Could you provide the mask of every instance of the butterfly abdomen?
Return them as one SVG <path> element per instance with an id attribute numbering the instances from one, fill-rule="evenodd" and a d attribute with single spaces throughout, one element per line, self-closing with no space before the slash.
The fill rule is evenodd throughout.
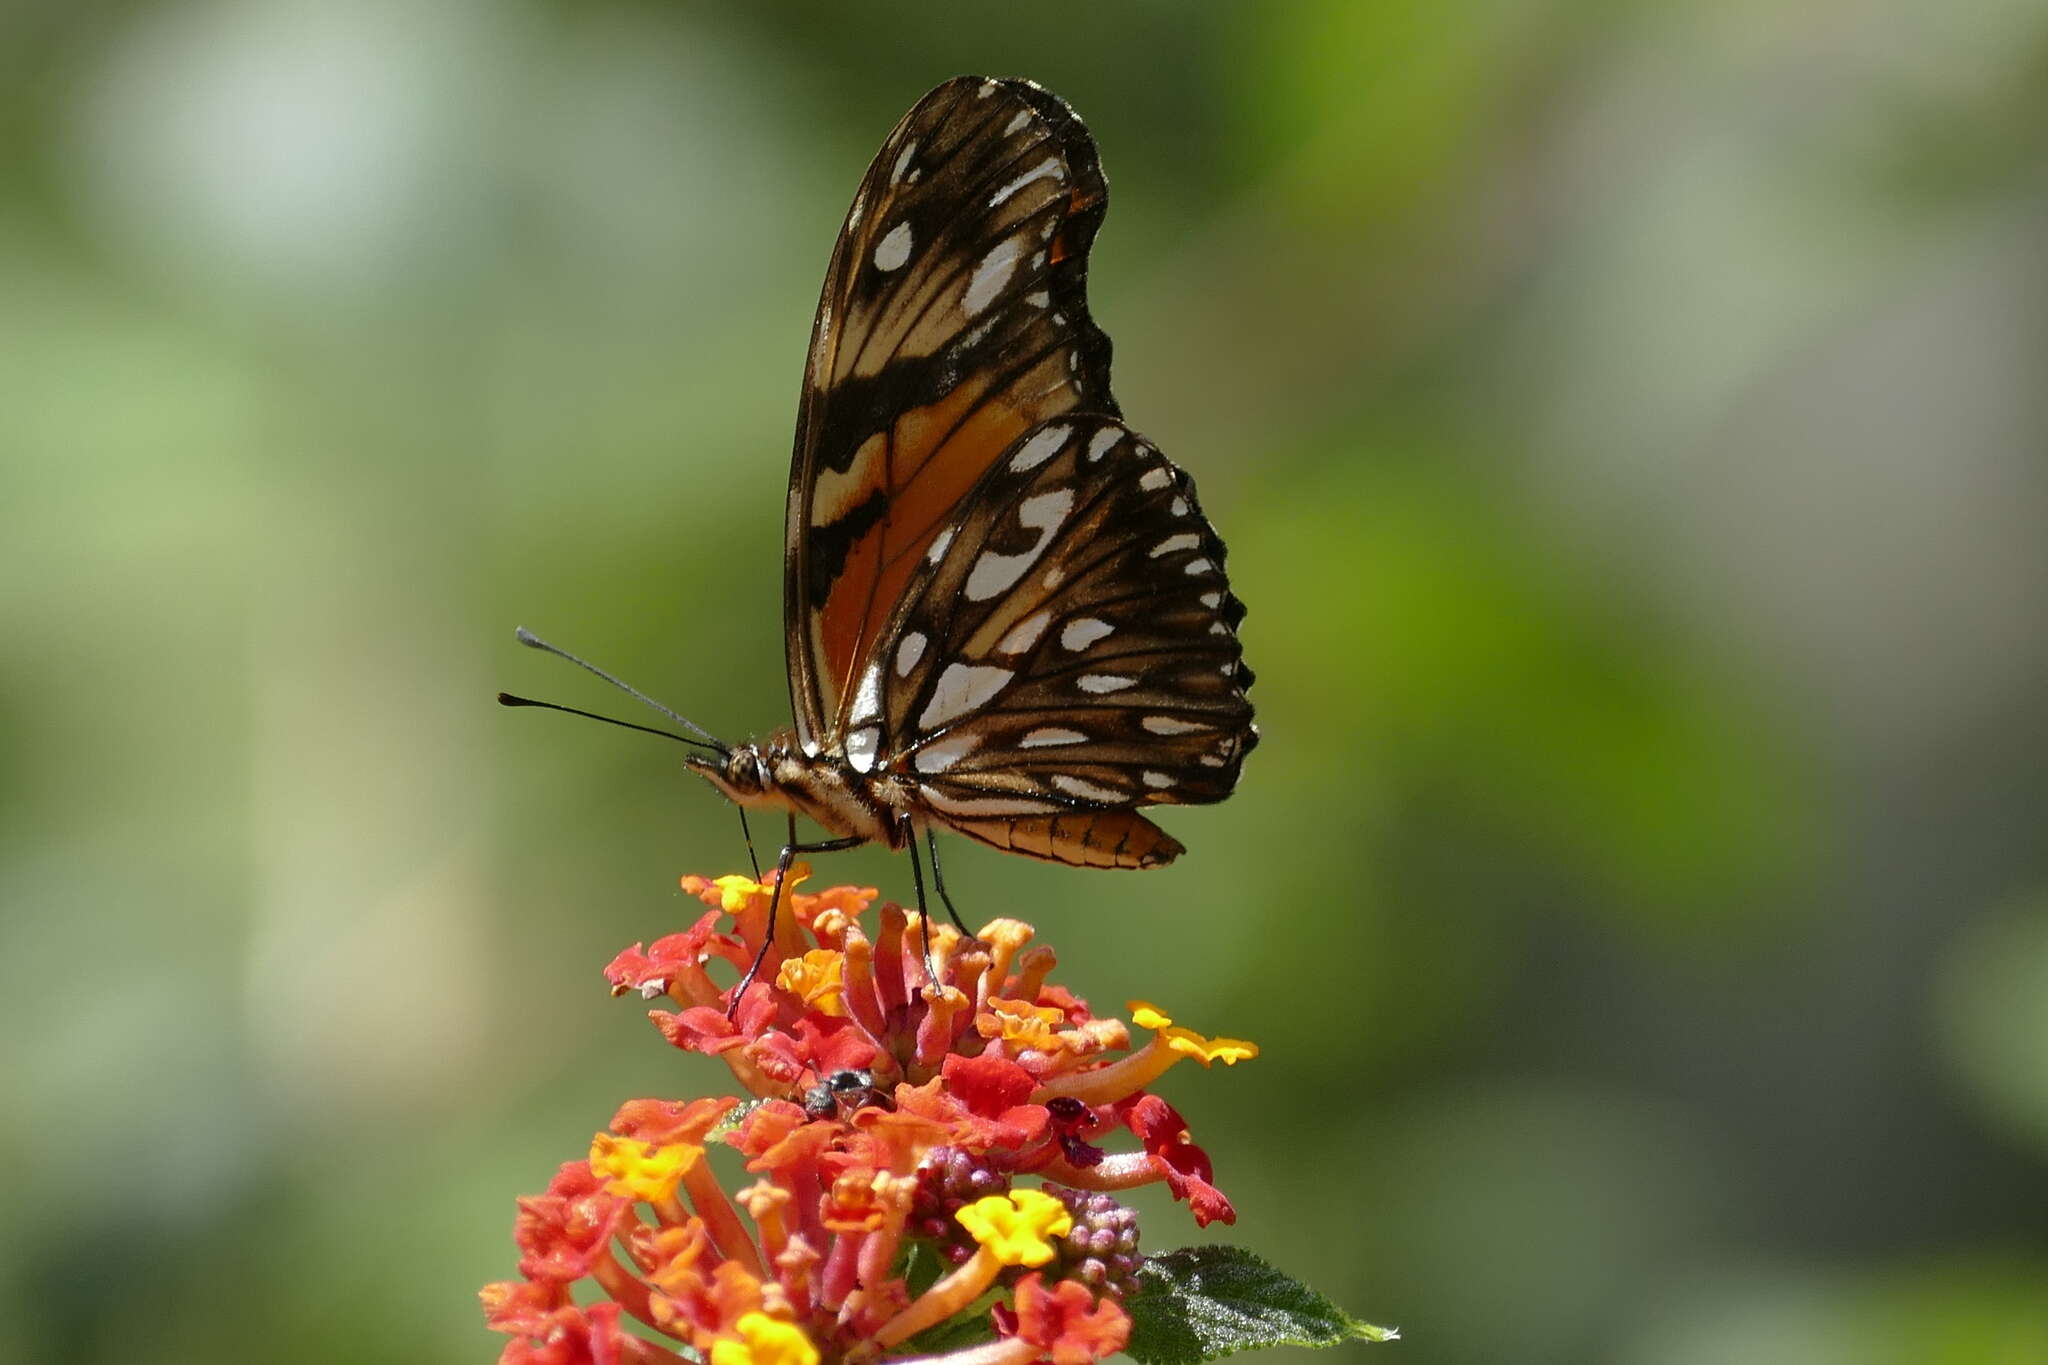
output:
<path id="1" fill-rule="evenodd" d="M 1145 869 L 1167 865 L 1185 850 L 1183 845 L 1138 813 L 1124 810 L 1092 811 L 1001 821 L 953 821 L 953 829 L 999 849 L 1079 867 Z"/>

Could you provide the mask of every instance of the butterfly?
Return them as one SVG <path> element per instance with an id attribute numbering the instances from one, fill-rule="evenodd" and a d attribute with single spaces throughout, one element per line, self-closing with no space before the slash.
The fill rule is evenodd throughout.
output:
<path id="1" fill-rule="evenodd" d="M 1141 813 L 1147 806 L 1217 802 L 1230 794 L 1257 736 L 1236 629 L 1245 612 L 1226 580 L 1224 546 L 1200 510 L 1190 477 L 1124 423 L 1109 386 L 1110 341 L 1088 316 L 1084 287 L 1090 245 L 1106 213 L 1106 184 L 1093 139 L 1068 104 L 1029 80 L 958 77 L 931 90 L 897 124 L 866 171 L 833 251 L 811 337 L 794 445 L 785 531 L 785 640 L 794 725 L 763 740 L 728 746 L 702 731 L 687 765 L 742 808 L 781 808 L 791 819 L 779 873 L 798 855 L 878 842 L 910 853 L 922 905 L 921 836 L 949 913 L 935 832 L 944 829 L 1007 851 L 1074 866 L 1147 869 L 1171 862 L 1184 847 Z M 799 814 L 831 837 L 799 844 Z"/>

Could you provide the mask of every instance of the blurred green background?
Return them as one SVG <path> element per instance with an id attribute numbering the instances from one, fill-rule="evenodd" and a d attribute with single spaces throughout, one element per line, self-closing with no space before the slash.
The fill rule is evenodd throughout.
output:
<path id="1" fill-rule="evenodd" d="M 1033 918 L 1098 1005 L 1145 995 L 1194 1026 L 1260 1040 L 1257 1063 L 1167 1081 L 1242 1213 L 1230 1233 L 1408 1339 L 1350 1353 L 1418 1364 L 2048 1362 L 2048 384 L 2048 11 L 2036 3 L 1547 3 L 965 6 L 219 2 L 0 6 L 0 915 L 0 1357 L 12 1361 L 488 1361 L 474 1288 L 512 1271 L 511 1210 L 627 1098 L 722 1089 L 723 1068 L 672 1052 L 597 976 L 614 950 L 686 922 L 677 875 L 744 867 L 733 816 L 654 741 L 490 704 L 498 686 L 627 713 L 596 683 L 513 645 L 515 623 L 551 634 L 734 738 L 786 722 L 777 557 L 799 370 L 826 256 L 867 157 L 919 93 L 957 71 L 1031 75 L 1071 100 L 1095 130 L 1114 188 L 1091 282 L 1126 412 L 1192 472 L 1231 549 L 1266 741 L 1229 804 L 1166 816 L 1191 853 L 1145 877 L 1068 872 L 953 843 L 951 879 L 970 913 Z M 907 867 L 865 851 L 819 869 L 908 895 Z M 1147 1246 L 1196 1241 L 1183 1207 L 1145 1202 Z"/>

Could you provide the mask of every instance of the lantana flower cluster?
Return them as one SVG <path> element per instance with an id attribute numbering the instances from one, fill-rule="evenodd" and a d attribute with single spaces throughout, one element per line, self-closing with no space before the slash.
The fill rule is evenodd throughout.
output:
<path id="1" fill-rule="evenodd" d="M 1136 1217 L 1115 1196 L 1138 1185 L 1163 1182 L 1203 1226 L 1235 1215 L 1179 1113 L 1146 1088 L 1181 1060 L 1232 1063 L 1257 1054 L 1251 1043 L 1196 1034 L 1146 1002 L 1130 1002 L 1130 1019 L 1103 1018 L 1049 977 L 1057 959 L 1020 920 L 996 919 L 971 938 L 855 887 L 796 892 L 808 869 L 796 865 L 770 929 L 771 884 L 738 875 L 682 882 L 708 909 L 690 929 L 623 952 L 605 969 L 614 991 L 667 1000 L 650 1018 L 673 1046 L 723 1059 L 744 1095 L 627 1102 L 581 1160 L 564 1163 L 544 1193 L 518 1201 L 519 1278 L 483 1289 L 488 1325 L 509 1335 L 503 1365 L 708 1361 L 710 1365 L 813 1365 L 925 1358 L 957 1365 L 1083 1365 L 1123 1348 L 1131 1326 L 1123 1305 L 1140 1263 Z M 729 1195 L 708 1149 L 732 1148 L 750 1181 Z M 759 972 L 737 1000 L 710 975 L 720 958 L 739 979 L 765 947 Z"/>

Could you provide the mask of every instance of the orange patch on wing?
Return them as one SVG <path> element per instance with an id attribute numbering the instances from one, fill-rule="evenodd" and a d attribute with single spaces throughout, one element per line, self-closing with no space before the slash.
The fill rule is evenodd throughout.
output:
<path id="1" fill-rule="evenodd" d="M 883 529 L 879 524 L 851 546 L 839 578 L 835 580 L 820 613 L 820 636 L 827 673 L 838 696 L 851 696 L 851 676 L 862 637 L 862 588 L 871 580 L 880 549 Z"/>
<path id="2" fill-rule="evenodd" d="M 904 413 L 896 422 L 888 514 L 854 544 L 821 612 L 821 642 L 830 677 L 849 682 L 863 652 L 872 647 L 949 513 L 994 461 L 1036 418 L 1005 402 L 981 403 L 990 383 L 985 375 L 967 379 L 939 402 Z M 879 444 L 871 456 L 875 471 L 856 465 L 854 483 L 861 486 L 882 485 L 882 449 Z M 841 695 L 851 695 L 851 686 L 842 686 Z"/>
<path id="3" fill-rule="evenodd" d="M 865 501 L 880 486 L 886 465 L 883 458 L 887 439 L 884 433 L 876 433 L 863 442 L 845 474 L 839 474 L 828 467 L 821 467 L 813 483 L 812 498 L 812 516 L 815 526 L 828 526 L 844 517 Z"/>

